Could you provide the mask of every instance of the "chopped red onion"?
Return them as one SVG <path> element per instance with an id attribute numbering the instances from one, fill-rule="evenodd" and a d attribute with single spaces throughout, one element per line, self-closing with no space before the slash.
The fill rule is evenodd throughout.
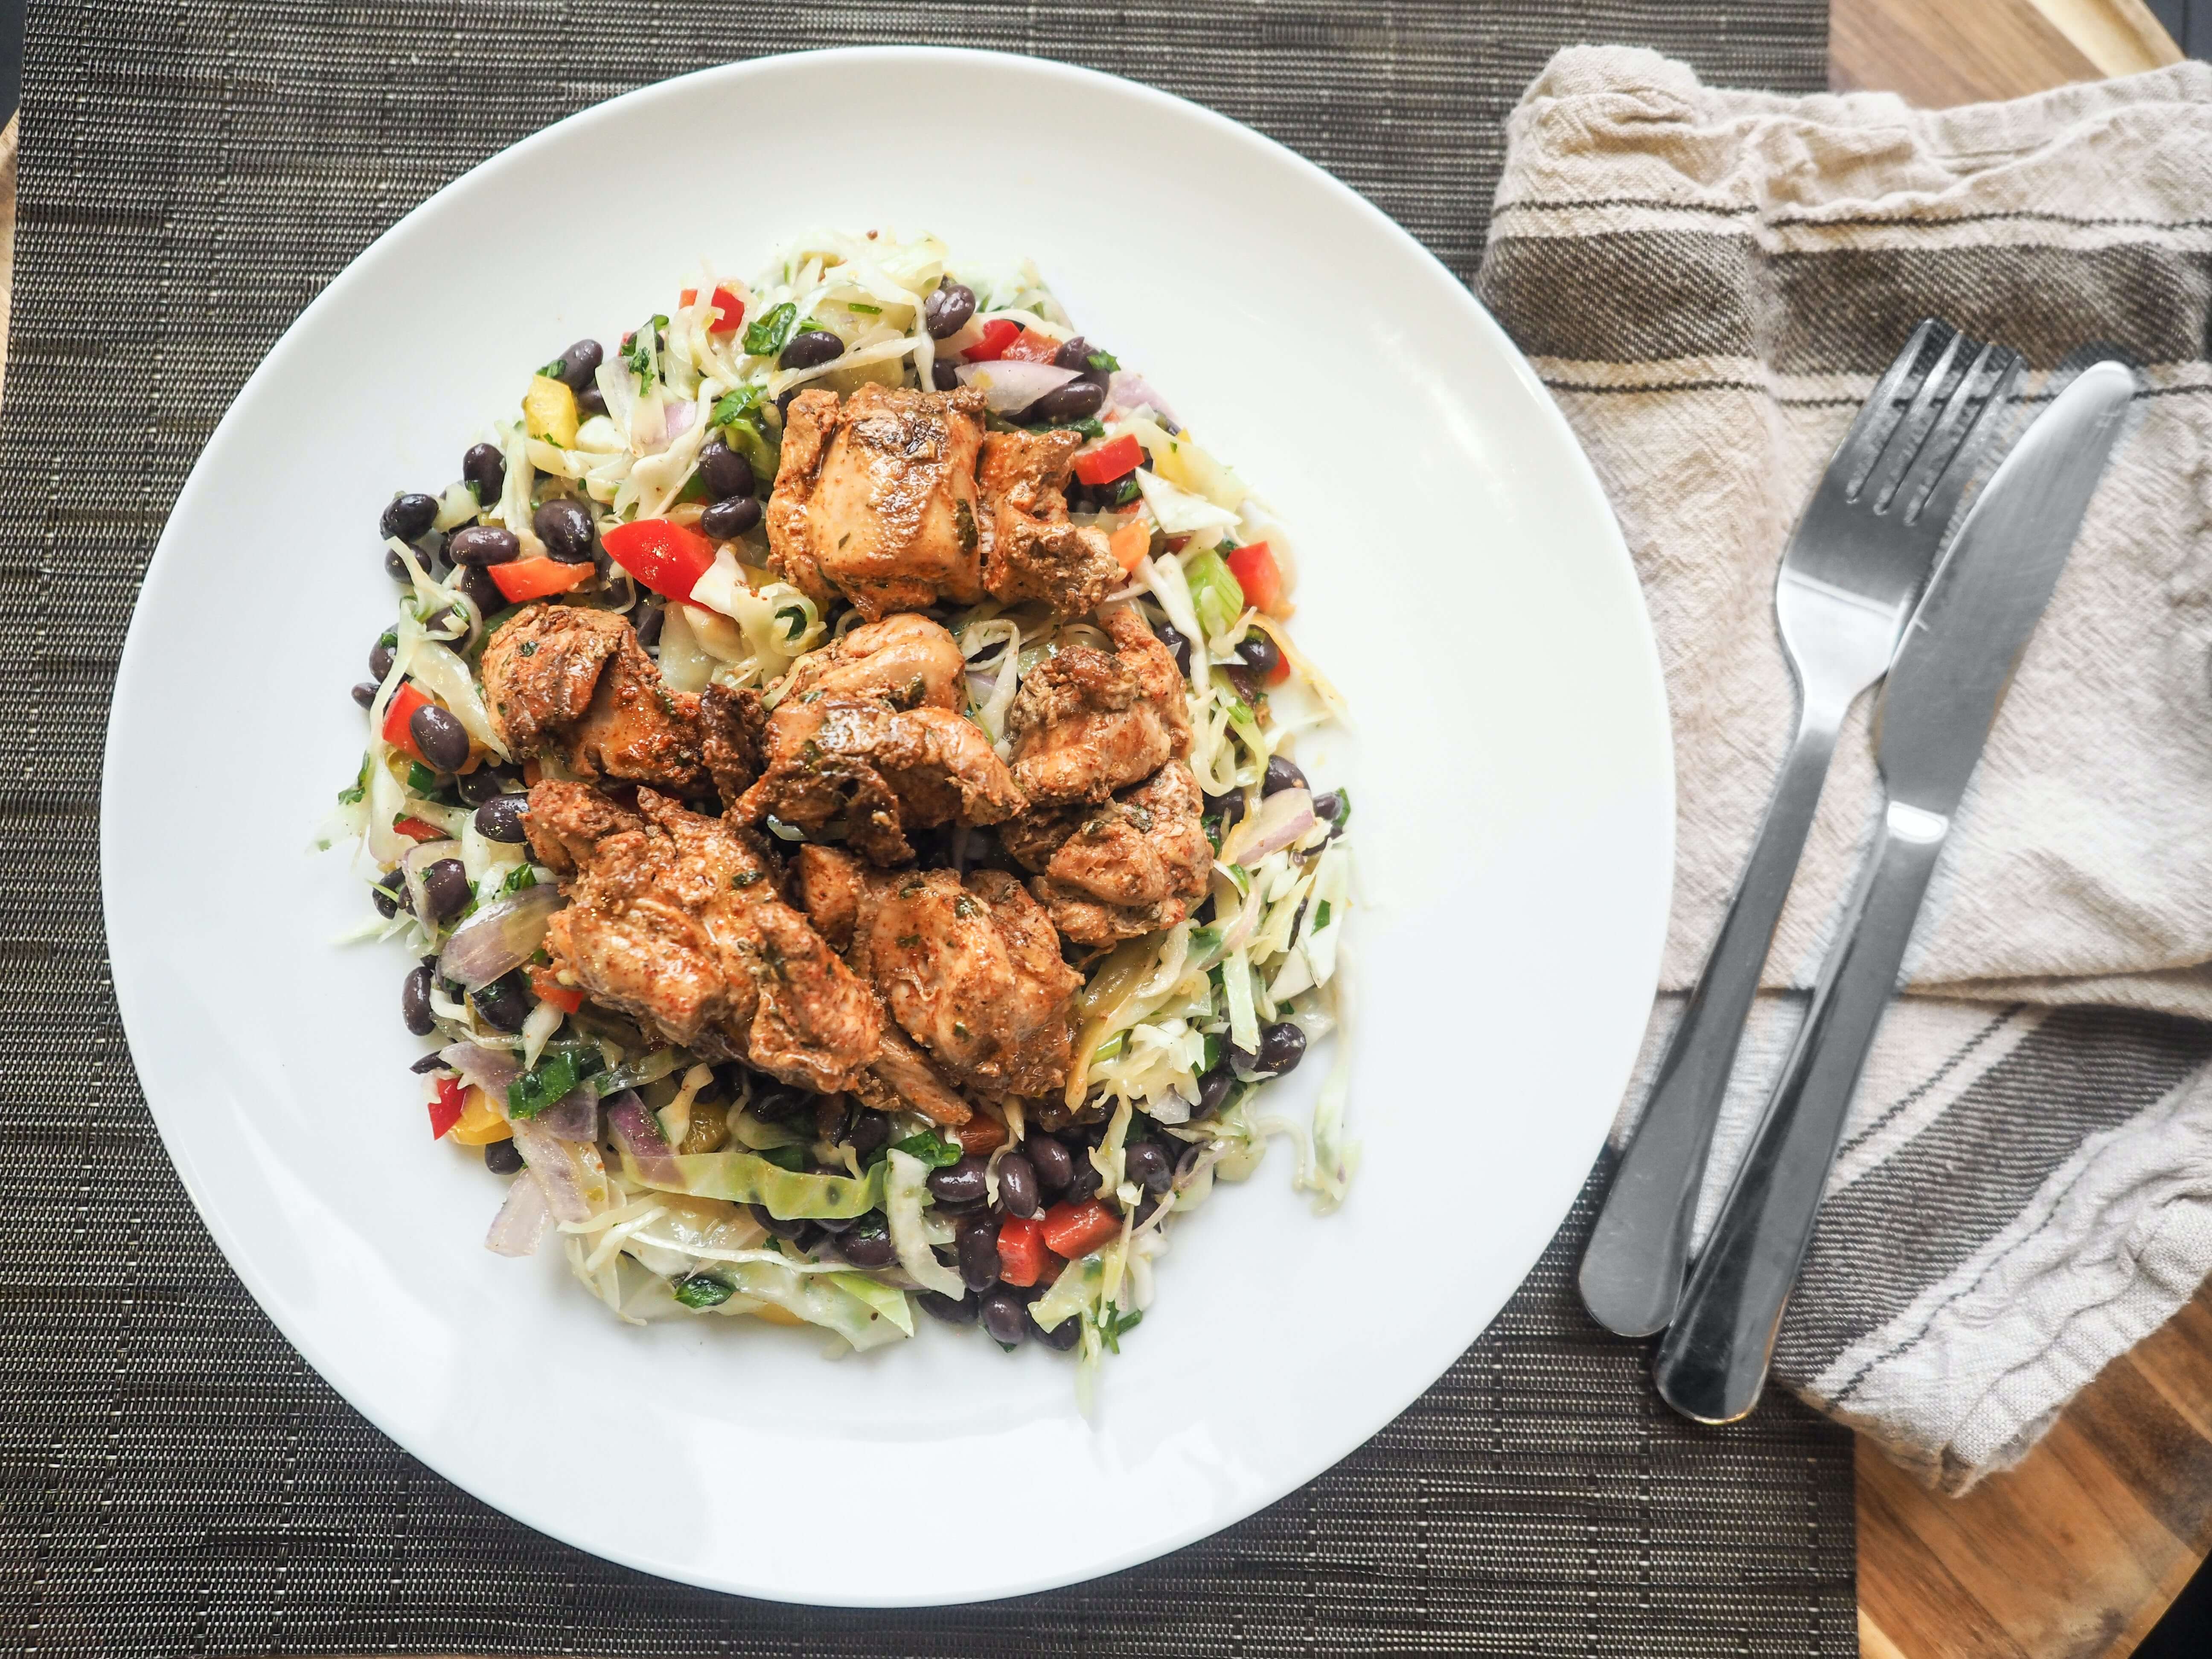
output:
<path id="1" fill-rule="evenodd" d="M 1312 828 L 1315 820 L 1310 791 L 1290 787 L 1267 797 L 1256 811 L 1239 825 L 1223 850 L 1224 860 L 1250 868 L 1273 852 L 1291 843 Z"/>
<path id="2" fill-rule="evenodd" d="M 592 1209 L 574 1158 L 567 1145 L 534 1118 L 513 1121 L 514 1143 L 544 1191 L 545 1201 L 555 1219 L 563 1222 L 579 1222 L 589 1219 Z"/>
<path id="3" fill-rule="evenodd" d="M 957 366 L 956 374 L 963 384 L 975 386 L 983 392 L 988 409 L 1002 413 L 1023 410 L 1045 394 L 1076 378 L 1079 371 L 1034 362 L 1003 360 Z"/>
<path id="4" fill-rule="evenodd" d="M 657 1184 L 682 1185 L 681 1172 L 654 1114 L 647 1108 L 635 1091 L 624 1091 L 606 1101 L 608 1122 L 645 1179 Z"/>
<path id="5" fill-rule="evenodd" d="M 594 1142 L 598 1138 L 598 1097 L 589 1084 L 582 1084 L 538 1113 L 534 1121 L 562 1140 L 574 1143 Z"/>
<path id="6" fill-rule="evenodd" d="M 484 1246 L 493 1252 L 514 1258 L 535 1254 L 551 1217 L 543 1188 L 529 1170 L 518 1174 L 487 1235 Z"/>
<path id="7" fill-rule="evenodd" d="M 1172 431 L 1179 429 L 1176 416 L 1164 398 L 1139 375 L 1131 371 L 1117 370 L 1109 376 L 1106 406 L 1110 410 L 1133 412 L 1149 407 Z"/>
<path id="8" fill-rule="evenodd" d="M 477 989 L 529 961 L 539 947 L 550 917 L 562 904 L 557 888 L 538 884 L 499 898 L 463 921 L 446 943 L 440 958 L 439 973 L 471 990 Z"/>
<path id="9" fill-rule="evenodd" d="M 486 1048 L 474 1043 L 462 1042 L 451 1045 L 440 1052 L 440 1059 L 459 1075 L 464 1084 L 483 1088 L 498 1103 L 504 1103 L 507 1088 L 523 1071 L 519 1057 L 511 1051 Z"/>

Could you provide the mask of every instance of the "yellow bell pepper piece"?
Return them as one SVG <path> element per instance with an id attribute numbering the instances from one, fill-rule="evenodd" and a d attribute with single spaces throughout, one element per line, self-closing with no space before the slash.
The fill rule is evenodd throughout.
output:
<path id="1" fill-rule="evenodd" d="M 791 1327 L 801 1327 L 807 1322 L 778 1304 L 764 1303 L 752 1310 L 752 1316 L 771 1324 Z"/>
<path id="2" fill-rule="evenodd" d="M 580 423 L 575 395 L 566 384 L 544 375 L 534 376 L 521 401 L 528 434 L 565 449 L 574 447 Z"/>
<path id="3" fill-rule="evenodd" d="M 513 1137 L 511 1127 L 484 1091 L 472 1085 L 465 1091 L 463 1113 L 447 1136 L 459 1145 L 478 1147 Z"/>

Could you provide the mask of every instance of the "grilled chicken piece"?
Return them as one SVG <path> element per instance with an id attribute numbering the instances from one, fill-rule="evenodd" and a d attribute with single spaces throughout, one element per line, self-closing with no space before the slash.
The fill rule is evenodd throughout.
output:
<path id="1" fill-rule="evenodd" d="M 1001 845 L 1025 867 L 1039 872 L 1030 884 L 1060 933 L 1078 943 L 1098 946 L 1174 926 L 1186 918 L 1207 891 L 1212 851 L 1200 824 L 1203 797 L 1188 763 L 1176 758 L 1139 786 L 1124 790 L 1102 806 L 1074 805 L 1030 815 L 1000 829 Z"/>
<path id="2" fill-rule="evenodd" d="M 800 899 L 824 937 L 842 947 L 848 965 L 875 986 L 896 1027 L 926 1048 L 939 1070 L 963 1086 L 996 1094 L 1040 1096 L 1063 1089 L 1072 1059 L 1074 995 L 1082 980 L 1060 957 L 1058 939 L 1044 911 L 1014 877 L 999 870 L 974 870 L 963 881 L 954 871 L 875 872 L 837 849 L 808 845 L 799 854 Z"/>
<path id="3" fill-rule="evenodd" d="M 1103 532 L 1070 521 L 1064 493 L 1082 434 L 1067 428 L 1036 433 L 1019 431 L 990 433 L 981 442 L 978 480 L 988 524 L 981 574 L 987 592 L 1003 601 L 1042 600 L 1061 618 L 1091 612 L 1125 578 Z"/>
<path id="4" fill-rule="evenodd" d="M 962 708 L 965 659 L 951 635 L 937 622 L 921 615 L 901 613 L 856 628 L 826 648 L 809 653 L 794 663 L 782 696 L 787 702 L 815 691 L 880 698 L 894 708 L 937 708 L 957 712 Z"/>
<path id="5" fill-rule="evenodd" d="M 1188 754 L 1191 739 L 1185 683 L 1174 658 L 1132 606 L 1117 606 L 1101 616 L 1102 623 L 1117 648 L 1110 653 L 1082 645 L 1069 646 L 1037 665 L 1024 679 L 1009 713 L 1008 730 L 1014 738 L 1013 777 L 1033 803 L 1048 805 L 1078 801 L 1103 801 L 1116 790 L 1151 775 L 1168 760 Z"/>
<path id="6" fill-rule="evenodd" d="M 877 863 L 901 863 L 914 856 L 903 829 L 957 822 L 969 825 L 997 823 L 1022 811 L 1027 802 L 982 731 L 961 715 L 935 706 L 896 710 L 878 699 L 823 691 L 784 698 L 768 720 L 764 742 L 765 770 L 733 809 L 742 822 L 760 824 L 769 814 L 805 830 L 817 833 L 835 820 L 844 819 L 849 843 Z"/>
<path id="7" fill-rule="evenodd" d="M 782 902 L 773 871 L 749 834 L 641 788 L 635 814 L 580 783 L 545 780 L 533 787 L 526 823 L 534 854 L 559 874 L 568 904 L 552 917 L 544 941 L 556 970 L 592 998 L 709 1060 L 740 1059 L 787 1082 L 824 1092 L 852 1087 L 879 1048 L 883 1020 L 873 993 L 847 967 L 803 916 Z"/>
<path id="8" fill-rule="evenodd" d="M 703 763 L 725 805 L 734 803 L 758 777 L 762 766 L 762 750 L 767 716 L 757 692 L 710 684 L 699 696 L 698 721 Z"/>
<path id="9" fill-rule="evenodd" d="M 489 717 L 501 739 L 518 757 L 554 753 L 580 779 L 616 778 L 685 792 L 699 788 L 708 778 L 702 762 L 698 697 L 668 689 L 627 620 L 612 613 L 577 606 L 540 604 L 526 606 L 501 627 L 483 649 L 481 670 Z"/>
<path id="10" fill-rule="evenodd" d="M 771 565 L 822 606 L 842 595 L 872 622 L 889 611 L 924 608 L 941 599 L 969 605 L 981 599 L 980 556 L 983 517 L 975 480 L 976 459 L 983 434 L 983 394 L 966 387 L 948 392 L 888 388 L 869 383 L 841 401 L 828 390 L 801 391 L 788 406 L 780 464 L 766 518 Z"/>

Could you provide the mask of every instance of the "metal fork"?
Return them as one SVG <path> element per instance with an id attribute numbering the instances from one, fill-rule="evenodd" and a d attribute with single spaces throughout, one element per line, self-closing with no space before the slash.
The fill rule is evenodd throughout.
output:
<path id="1" fill-rule="evenodd" d="M 1785 550 L 1776 592 L 1779 632 L 1801 694 L 1796 729 L 1760 830 L 1717 937 L 1662 1059 L 1642 1116 L 1623 1154 L 1580 1267 L 1580 1291 L 1598 1322 L 1623 1335 L 1648 1335 L 1668 1326 L 1681 1293 L 1696 1205 L 1725 1089 L 1771 941 L 1813 819 L 1842 722 L 1855 699 L 1882 678 L 1967 484 L 2001 428 L 2021 364 L 2013 351 L 1975 342 L 1933 318 L 1921 323 L 1873 392 L 1827 467 Z"/>

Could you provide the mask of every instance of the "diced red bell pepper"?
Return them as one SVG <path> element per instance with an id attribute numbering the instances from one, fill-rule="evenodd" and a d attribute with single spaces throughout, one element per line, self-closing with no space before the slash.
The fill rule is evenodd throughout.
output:
<path id="1" fill-rule="evenodd" d="M 998 1241 L 1001 1281 L 1023 1289 L 1036 1285 L 1042 1271 L 1047 1254 L 1040 1223 L 1036 1218 L 1010 1218 L 1000 1227 Z"/>
<path id="2" fill-rule="evenodd" d="M 1102 1201 L 1093 1199 L 1077 1202 L 1063 1202 L 1049 1207 L 1041 1218 L 1043 1242 L 1056 1254 L 1071 1261 L 1089 1254 L 1120 1234 L 1121 1219 Z"/>
<path id="3" fill-rule="evenodd" d="M 699 531 L 666 520 L 655 518 L 617 526 L 605 532 L 601 541 L 609 555 L 641 583 L 655 592 L 678 600 L 689 600 L 696 582 L 714 563 L 715 544 Z"/>
<path id="4" fill-rule="evenodd" d="M 1003 360 L 1048 363 L 1053 362 L 1063 343 L 1024 329 L 1018 331 L 1016 337 L 1005 347 L 1001 354 Z"/>
<path id="5" fill-rule="evenodd" d="M 1235 549 L 1226 556 L 1226 563 L 1243 591 L 1248 604 L 1271 616 L 1276 614 L 1284 599 L 1280 572 L 1268 543 L 1263 540 Z"/>
<path id="6" fill-rule="evenodd" d="M 425 761 L 411 734 L 410 723 L 413 714 L 432 701 L 411 682 L 404 682 L 395 690 L 388 703 L 380 733 L 385 741 L 417 761 Z"/>
<path id="7" fill-rule="evenodd" d="M 978 1111 L 965 1123 L 958 1127 L 954 1133 L 964 1152 L 971 1156 L 986 1156 L 1006 1141 L 1007 1136 L 1005 1126 L 999 1120 Z"/>
<path id="8" fill-rule="evenodd" d="M 458 1077 L 446 1076 L 437 1079 L 435 1097 L 428 1103 L 434 1139 L 441 1139 L 447 1135 L 460 1120 L 465 1109 L 465 1091 Z"/>
<path id="9" fill-rule="evenodd" d="M 573 590 L 592 578 L 595 568 L 590 563 L 567 563 L 545 557 L 514 560 L 485 568 L 501 594 L 510 604 L 519 604 Z"/>
<path id="10" fill-rule="evenodd" d="M 580 1006 L 584 996 L 579 988 L 562 985 L 550 967 L 534 964 L 529 969 L 528 975 L 532 993 L 539 1001 L 549 1003 L 561 1009 L 564 1014 L 574 1014 Z"/>
<path id="11" fill-rule="evenodd" d="M 1104 444 L 1076 455 L 1073 467 L 1080 482 L 1095 486 L 1115 481 L 1137 471 L 1146 452 L 1134 434 L 1126 433 Z"/>
<path id="12" fill-rule="evenodd" d="M 446 830 L 412 816 L 395 817 L 393 827 L 395 832 L 419 842 L 444 840 L 449 838 Z"/>
<path id="13" fill-rule="evenodd" d="M 997 361 L 1006 355 L 1007 349 L 1024 332 L 1020 325 L 1007 319 L 1000 319 L 988 321 L 981 325 L 982 337 L 978 343 L 968 348 L 963 355 L 966 361 L 972 362 Z"/>
<path id="14" fill-rule="evenodd" d="M 720 335 L 732 332 L 741 325 L 744 316 L 744 302 L 726 286 L 717 286 L 711 298 L 716 308 L 716 320 L 708 326 L 709 334 Z M 697 297 L 697 289 L 687 287 L 680 291 L 680 302 L 686 307 L 694 304 Z"/>

